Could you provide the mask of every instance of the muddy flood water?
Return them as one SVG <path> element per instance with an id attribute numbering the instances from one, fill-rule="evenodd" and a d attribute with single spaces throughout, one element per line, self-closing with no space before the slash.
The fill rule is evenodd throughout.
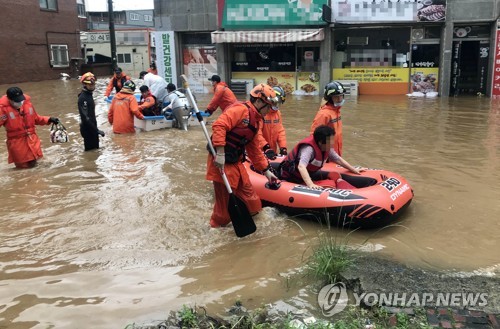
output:
<path id="1" fill-rule="evenodd" d="M 208 223 L 213 203 L 212 184 L 204 180 L 206 161 L 205 139 L 201 127 L 191 127 L 188 132 L 169 129 L 123 136 L 114 135 L 107 121 L 107 106 L 102 95 L 104 81 L 100 80 L 96 94 L 99 126 L 106 134 L 98 151 L 83 152 L 76 101 L 80 86 L 77 80 L 18 84 L 30 97 L 39 114 L 59 117 L 70 133 L 70 143 L 50 144 L 48 126 L 37 126 L 45 156 L 34 169 L 18 170 L 7 163 L 6 143 L 0 143 L 0 199 L 0 328 L 123 328 L 129 323 L 165 318 L 167 313 L 186 304 L 206 305 L 216 312 L 240 298 L 249 309 L 297 294 L 297 290 L 289 289 L 284 276 L 301 266 L 325 228 L 313 222 L 288 218 L 271 208 L 265 208 L 256 218 L 257 232 L 244 239 L 236 238 L 232 229 L 210 229 Z M 406 96 L 360 96 L 348 99 L 341 112 L 344 125 L 344 156 L 351 164 L 390 170 L 406 177 L 414 189 L 415 197 L 400 225 L 377 231 L 357 231 L 349 235 L 348 243 L 387 258 L 422 268 L 500 276 L 500 105 L 487 98 L 456 98 L 410 99 Z M 282 108 L 289 148 L 306 135 L 320 102 L 320 96 L 290 96 Z M 210 99 L 210 95 L 195 95 L 202 110 Z M 332 229 L 342 237 L 348 233 L 338 229 Z M 9 86 L 4 85 L 0 87 L 2 95 Z"/>

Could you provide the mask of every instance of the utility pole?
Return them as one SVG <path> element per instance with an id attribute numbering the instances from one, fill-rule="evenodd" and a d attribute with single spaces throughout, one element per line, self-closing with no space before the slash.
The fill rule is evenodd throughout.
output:
<path id="1" fill-rule="evenodd" d="M 112 0 L 108 0 L 108 6 L 109 26 L 110 40 L 111 52 L 112 66 L 113 70 L 117 67 L 117 63 L 116 44 L 115 30 L 114 21 L 114 16 L 113 5 Z"/>

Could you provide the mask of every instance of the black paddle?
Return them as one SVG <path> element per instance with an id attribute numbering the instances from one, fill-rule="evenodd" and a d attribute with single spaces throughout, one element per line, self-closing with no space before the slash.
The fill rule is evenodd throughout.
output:
<path id="1" fill-rule="evenodd" d="M 256 231 L 256 226 L 246 204 L 233 193 L 223 169 L 221 169 L 220 172 L 229 194 L 228 211 L 232 222 L 235 233 L 239 237 L 243 237 L 253 233 Z M 184 74 L 180 76 L 183 81 L 184 87 L 196 113 L 196 116 L 201 125 L 209 146 L 211 152 L 214 157 L 216 157 L 216 153 L 206 128 L 205 123 L 192 94 L 188 84 L 187 78 Z"/>

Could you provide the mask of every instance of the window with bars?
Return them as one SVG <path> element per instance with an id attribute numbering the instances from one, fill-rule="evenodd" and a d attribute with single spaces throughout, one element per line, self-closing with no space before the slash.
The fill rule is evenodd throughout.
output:
<path id="1" fill-rule="evenodd" d="M 50 45 L 51 55 L 51 63 L 52 67 L 69 67 L 69 58 L 68 49 L 67 45 Z"/>
<path id="2" fill-rule="evenodd" d="M 40 9 L 46 10 L 57 11 L 58 9 L 57 4 L 57 0 L 39 0 Z"/>
<path id="3" fill-rule="evenodd" d="M 130 53 L 127 53 L 123 54 L 117 54 L 117 62 L 120 63 L 132 63 L 131 56 L 131 54 Z"/>

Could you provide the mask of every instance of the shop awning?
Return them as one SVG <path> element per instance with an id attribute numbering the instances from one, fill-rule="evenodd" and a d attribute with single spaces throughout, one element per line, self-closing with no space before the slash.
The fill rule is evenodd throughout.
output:
<path id="1" fill-rule="evenodd" d="M 282 43 L 287 42 L 322 41 L 324 38 L 324 33 L 323 29 L 308 29 L 306 30 L 291 30 L 269 31 L 216 31 L 211 33 L 211 38 L 213 43 L 271 43 L 278 42 Z"/>

